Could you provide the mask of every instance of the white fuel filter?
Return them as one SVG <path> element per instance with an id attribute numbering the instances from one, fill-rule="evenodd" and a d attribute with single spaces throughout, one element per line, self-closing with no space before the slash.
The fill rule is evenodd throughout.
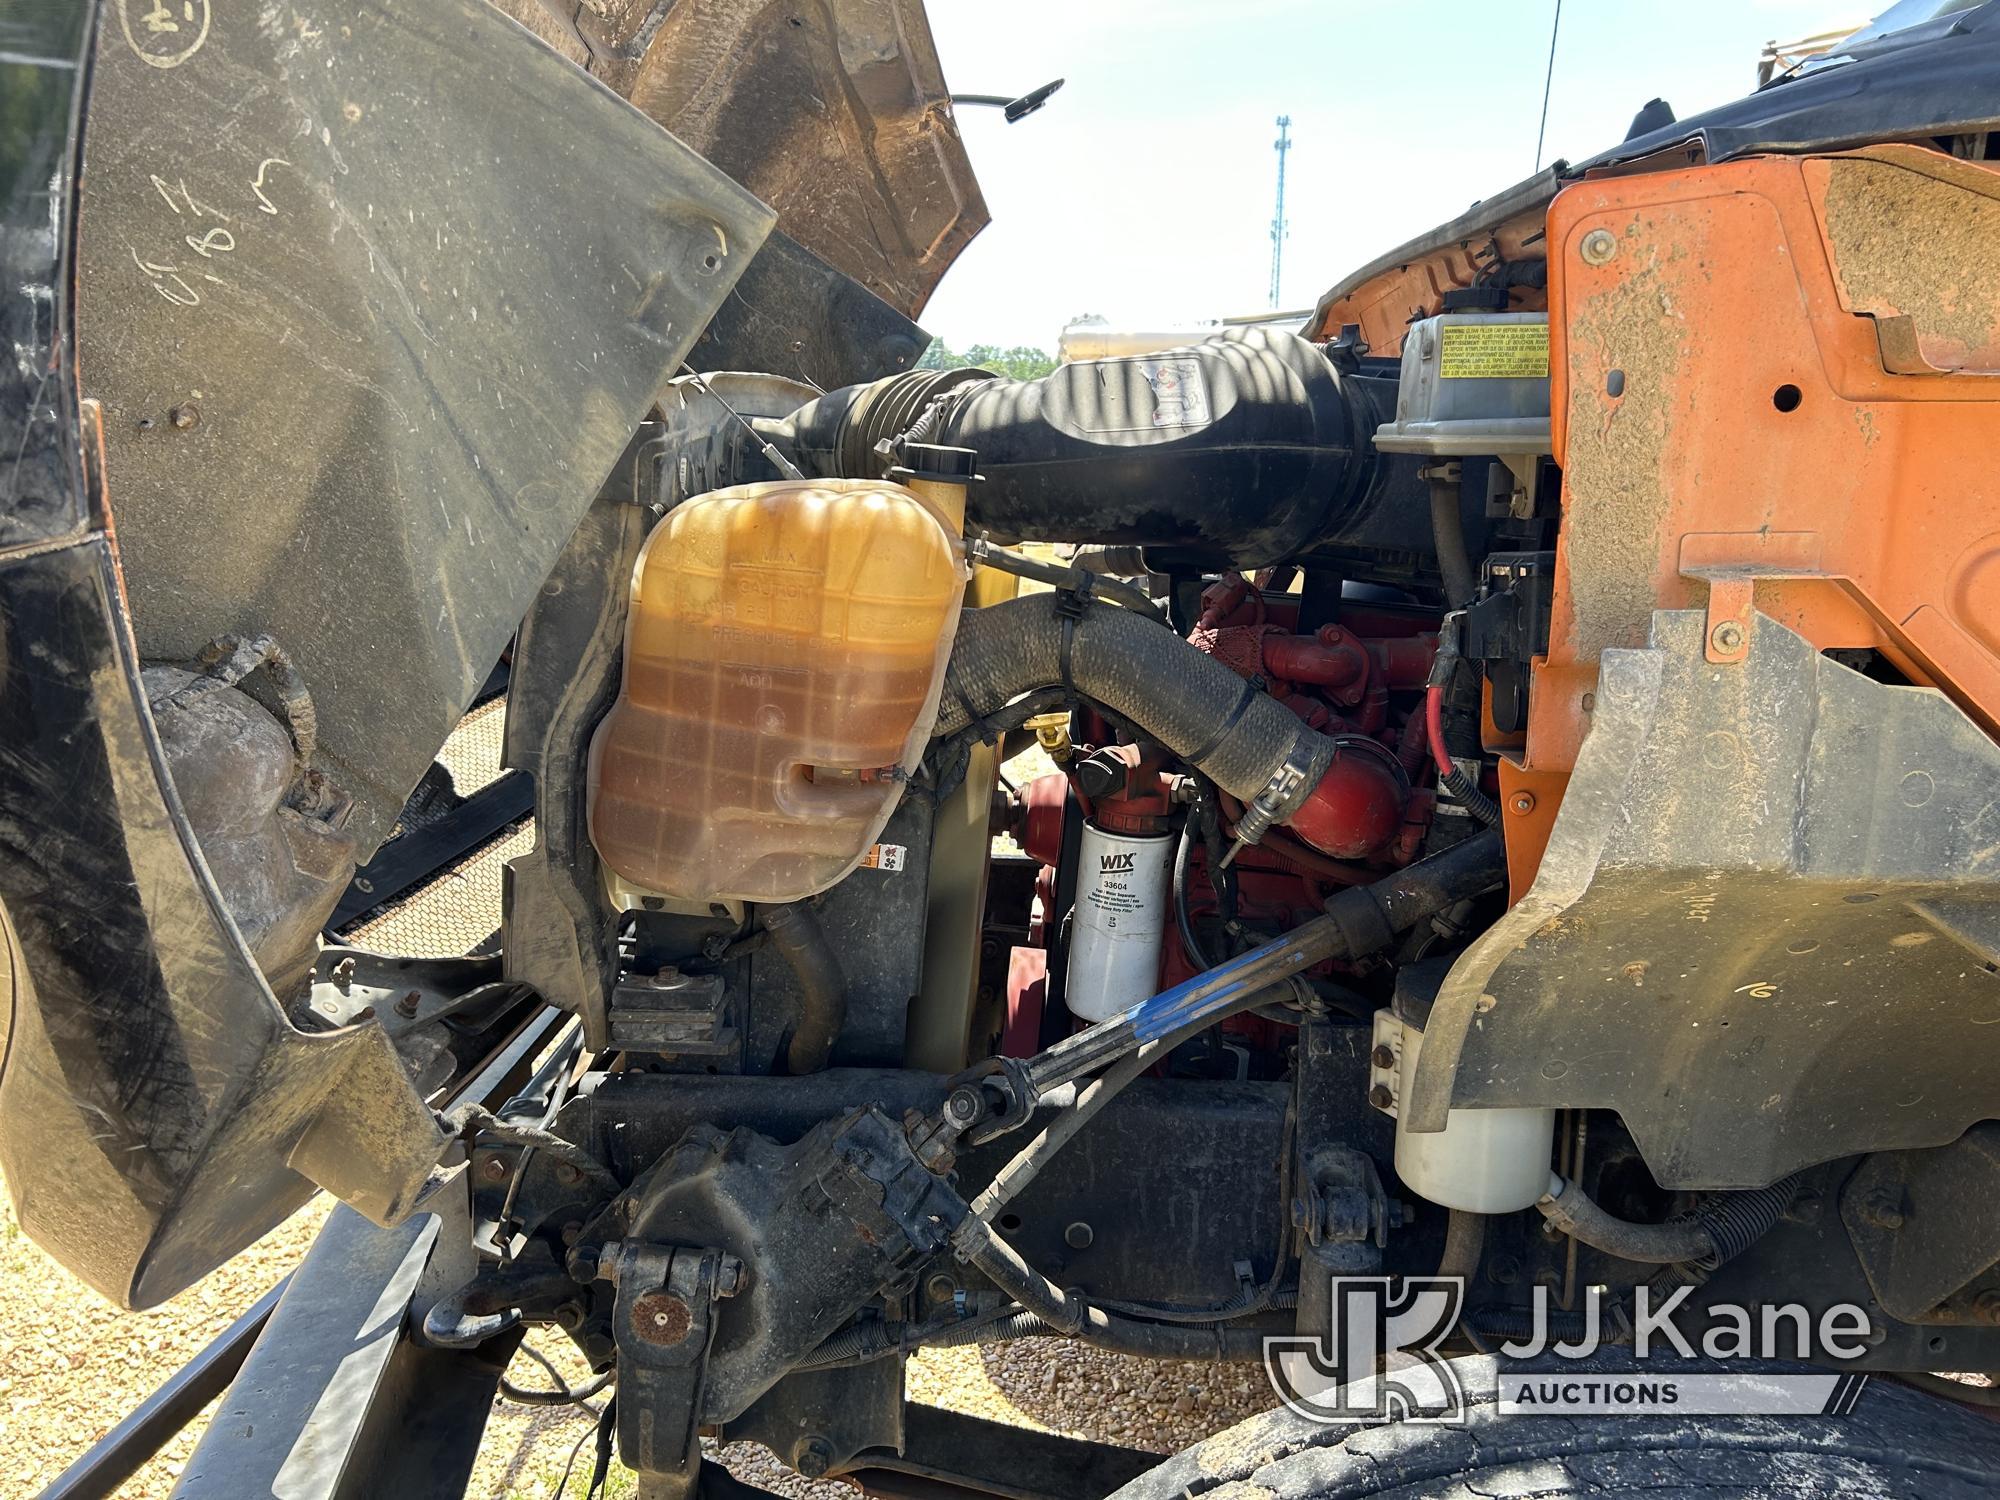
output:
<path id="1" fill-rule="evenodd" d="M 1173 839 L 1170 834 L 1138 835 L 1110 832 L 1086 822 L 1080 840 L 1077 895 L 1075 901 L 1065 999 L 1071 1013 L 1091 1023 L 1113 1016 L 1154 994 L 1168 917 L 1168 887 Z"/>

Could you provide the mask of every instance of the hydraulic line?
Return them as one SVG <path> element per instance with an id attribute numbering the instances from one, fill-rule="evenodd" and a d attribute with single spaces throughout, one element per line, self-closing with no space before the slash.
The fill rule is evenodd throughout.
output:
<path id="1" fill-rule="evenodd" d="M 969 1204 L 973 1215 L 990 1220 L 1005 1204 L 1019 1194 L 1065 1144 L 1127 1085 L 1155 1064 L 1171 1047 L 1165 1041 L 1146 1044 L 1079 1089 L 1074 1104 L 1056 1115 Z"/>
<path id="2" fill-rule="evenodd" d="M 1483 1253 L 1488 1216 L 1470 1211 L 1452 1209 L 1449 1216 L 1445 1243 L 1434 1276 L 1447 1279 L 1457 1278 L 1470 1282 L 1475 1276 Z"/>
<path id="3" fill-rule="evenodd" d="M 1026 1263 L 1014 1248 L 975 1216 L 967 1216 L 952 1238 L 960 1255 L 1038 1319 L 1065 1334 L 1105 1348 L 1150 1358 L 1249 1360 L 1261 1358 L 1266 1335 L 1263 1330 L 1222 1325 L 1170 1325 L 1149 1323 L 1110 1314 L 1059 1288 Z"/>
<path id="4" fill-rule="evenodd" d="M 1505 876 L 1501 837 L 1490 829 L 1368 885 L 1346 888 L 1329 900 L 1326 911 L 1275 940 L 1216 966 L 1117 1015 L 1074 1034 L 1029 1060 L 1024 1071 L 1035 1095 L 1091 1074 L 1142 1045 L 1163 1039 L 1173 1044 L 1236 1012 L 1258 1003 L 1265 991 L 1331 958 L 1364 956 L 1388 945 L 1395 936 L 1461 900 L 1482 894 Z"/>

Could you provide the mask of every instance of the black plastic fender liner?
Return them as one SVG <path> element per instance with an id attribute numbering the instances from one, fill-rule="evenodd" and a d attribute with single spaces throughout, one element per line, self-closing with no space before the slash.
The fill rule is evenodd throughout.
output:
<path id="1" fill-rule="evenodd" d="M 613 465 L 773 227 L 771 209 L 644 115 L 588 79 L 483 0 L 326 0 L 300 25 L 268 23 L 262 6 L 197 0 L 171 31 L 146 22 L 149 0 L 109 8 L 93 56 L 84 171 L 78 180 L 76 337 L 85 394 L 98 401 L 134 627 L 146 660 L 184 661 L 221 633 L 274 635 L 292 656 L 318 707 L 320 769 L 355 802 L 348 827 L 364 860 L 390 831 L 407 797 L 489 673 Z"/>
<path id="2" fill-rule="evenodd" d="M 216 7 L 200 51 L 144 59 L 118 19 L 95 4 L 11 6 L 0 20 L 0 79 L 17 123 L 0 141 L 0 328 L 14 351 L 0 379 L 0 615 L 0 1163 L 21 1224 L 40 1245 L 107 1297 L 136 1307 L 158 1303 L 190 1284 L 291 1214 L 320 1184 L 384 1224 L 408 1215 L 446 1141 L 380 1021 L 322 1030 L 301 1029 L 274 997 L 227 909 L 174 789 L 142 687 L 124 566 L 108 495 L 129 493 L 130 474 L 103 461 L 110 407 L 84 401 L 74 346 L 73 235 L 88 91 L 114 66 L 186 82 L 257 21 L 253 10 Z M 497 28 L 553 89 L 597 90 L 483 7 L 472 24 Z M 202 419 L 186 429 L 162 420 L 148 436 L 225 438 Z M 167 312 L 191 312 L 157 295 L 128 255 L 123 272 Z M 187 210 L 154 195 L 158 214 L 185 223 Z M 659 136 L 662 159 L 685 163 L 683 148 Z M 207 205 L 196 162 L 187 161 L 189 189 Z M 389 87 L 395 64 L 378 57 L 377 86 Z M 663 345 L 655 356 L 670 370 L 681 354 Z M 443 379 L 445 355 L 433 353 L 428 370 Z"/>

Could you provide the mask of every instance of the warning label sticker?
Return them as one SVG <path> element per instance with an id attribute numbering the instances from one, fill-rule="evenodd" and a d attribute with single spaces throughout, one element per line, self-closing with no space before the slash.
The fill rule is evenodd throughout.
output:
<path id="1" fill-rule="evenodd" d="M 1154 393 L 1155 405 L 1151 420 L 1155 428 L 1205 427 L 1211 419 L 1211 410 L 1200 363 L 1190 358 L 1172 359 L 1159 358 L 1139 360 L 1138 369 Z"/>
<path id="2" fill-rule="evenodd" d="M 1440 352 L 1440 377 L 1447 379 L 1486 378 L 1547 378 L 1549 374 L 1549 345 L 1547 324 L 1539 323 L 1448 324 L 1443 327 Z"/>
<path id="3" fill-rule="evenodd" d="M 861 863 L 860 869 L 880 869 L 892 872 L 901 872 L 905 867 L 907 856 L 907 846 L 877 843 L 871 846 Z"/>

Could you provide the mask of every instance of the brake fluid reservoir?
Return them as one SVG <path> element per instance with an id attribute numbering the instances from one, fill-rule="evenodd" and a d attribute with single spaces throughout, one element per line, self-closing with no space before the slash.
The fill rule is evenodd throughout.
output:
<path id="1" fill-rule="evenodd" d="M 810 480 L 747 484 L 695 497 L 673 510 L 647 540 L 634 569 L 620 695 L 591 742 L 588 779 L 588 828 L 601 858 L 630 887 L 682 900 L 791 901 L 828 889 L 861 863 L 890 815 L 931 731 L 967 572 L 958 540 L 963 524 L 963 487 L 919 481 L 923 494 L 888 481 Z"/>

